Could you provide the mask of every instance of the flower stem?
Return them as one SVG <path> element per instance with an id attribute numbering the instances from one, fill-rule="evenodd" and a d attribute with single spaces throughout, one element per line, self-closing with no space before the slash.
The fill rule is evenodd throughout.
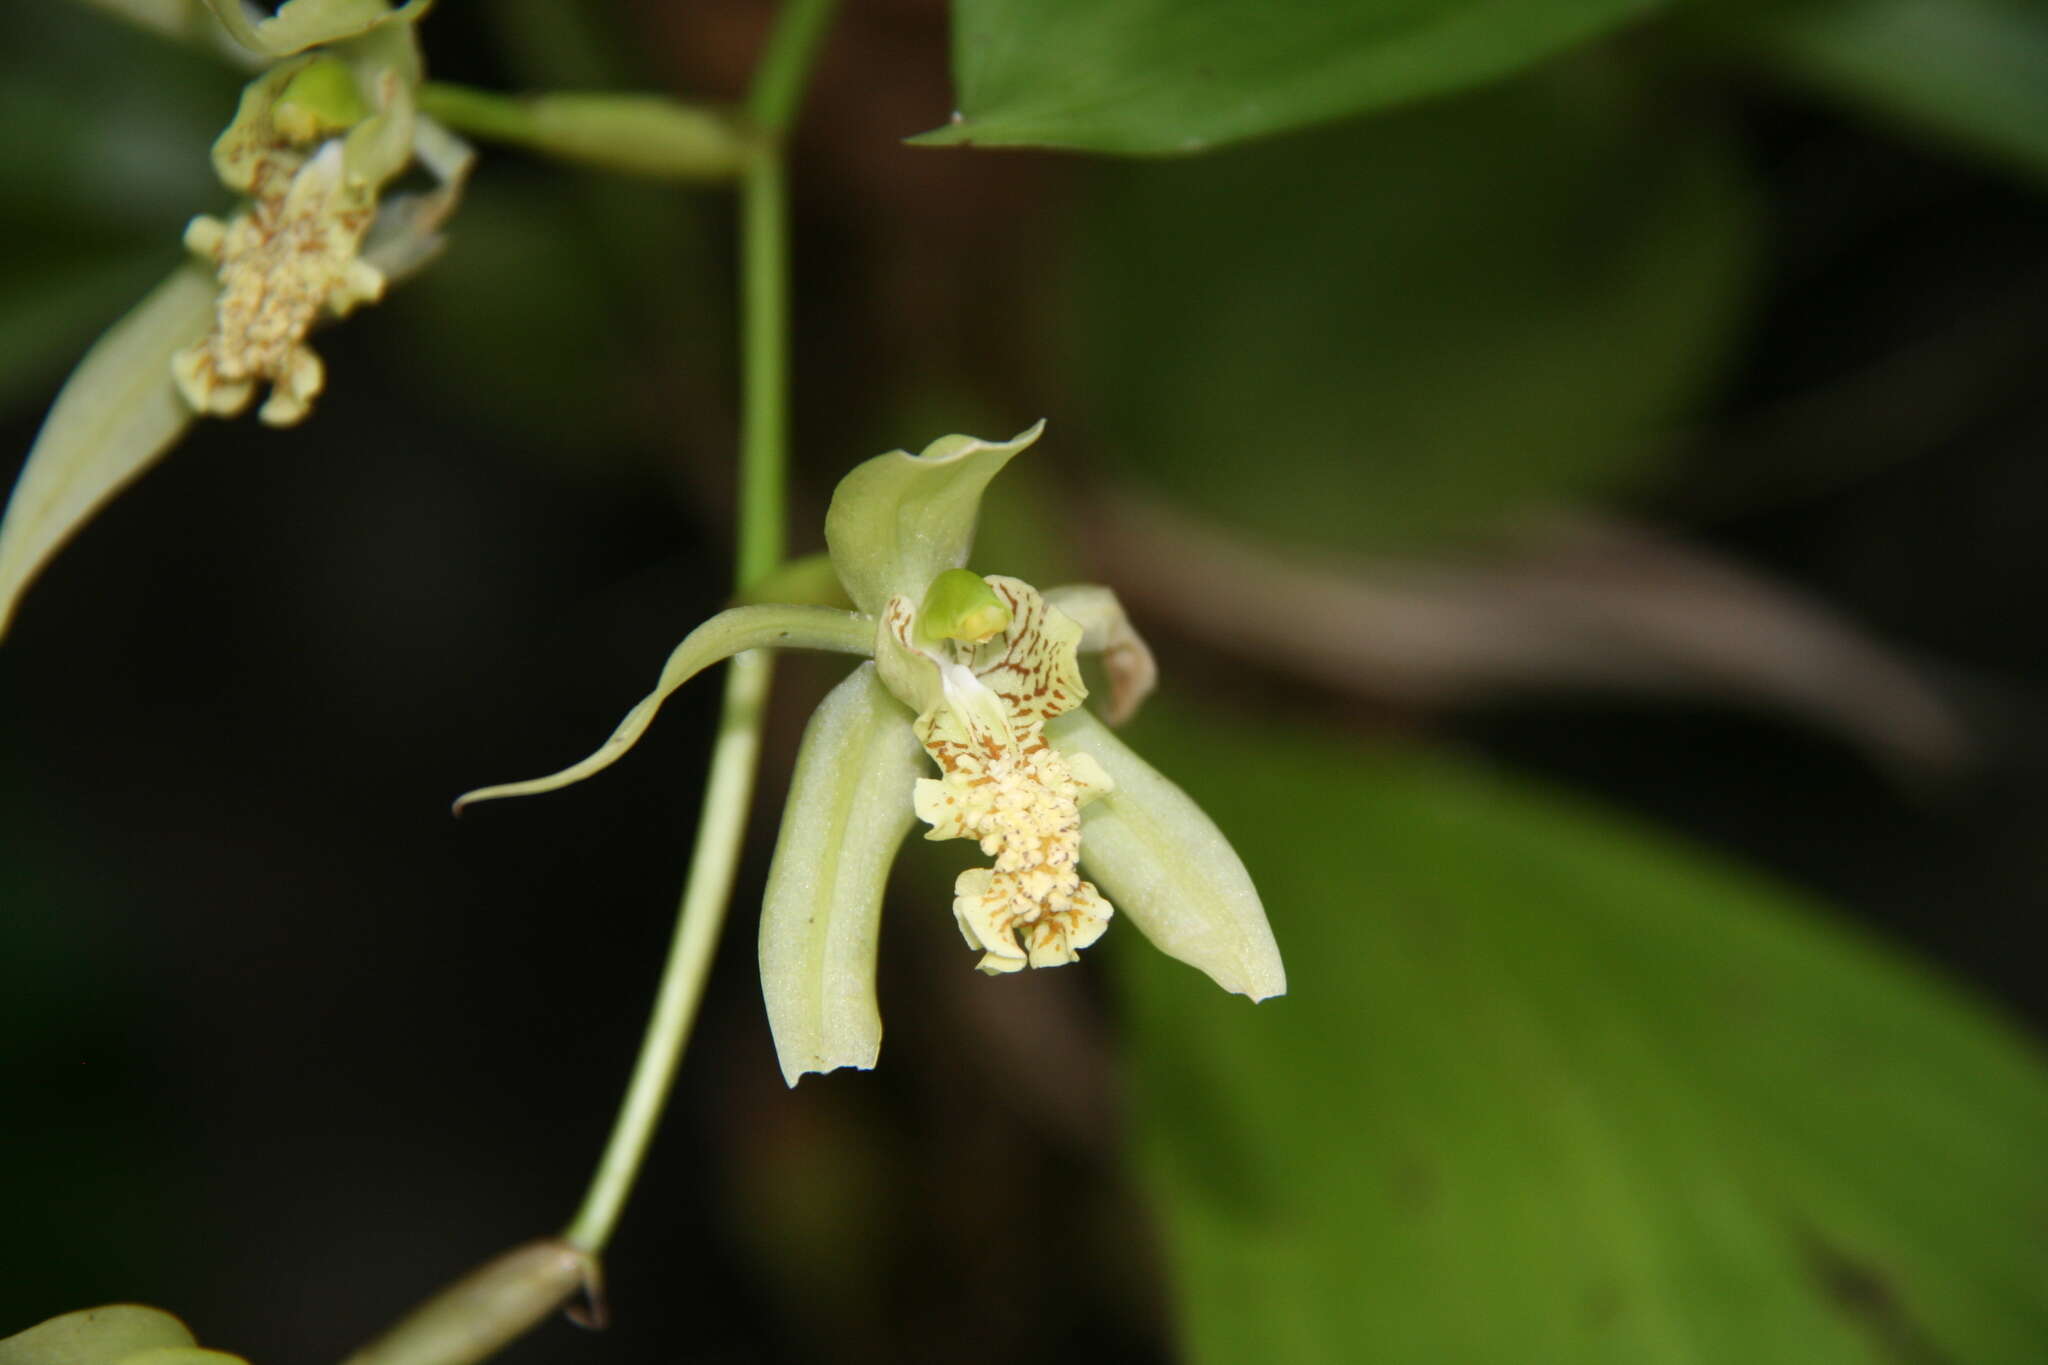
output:
<path id="1" fill-rule="evenodd" d="M 771 668 L 768 655 L 749 651 L 732 660 L 696 838 L 672 945 L 638 1060 L 607 1146 L 578 1213 L 563 1234 L 568 1243 L 595 1256 L 609 1240 L 639 1172 L 699 1008 L 728 905 L 753 785 Z M 758 66 L 747 108 L 756 139 L 742 179 L 741 345 L 743 386 L 737 577 L 742 589 L 779 567 L 784 553 L 788 392 L 787 215 L 783 136 L 796 113 L 808 71 L 836 0 L 789 0 Z"/>
<path id="2" fill-rule="evenodd" d="M 760 740 L 762 712 L 770 683 L 771 659 L 764 652 L 749 651 L 733 658 L 728 670 L 723 707 L 688 876 L 666 965 L 635 1069 L 605 1151 L 578 1213 L 562 1234 L 569 1244 L 593 1254 L 600 1252 L 617 1224 L 656 1128 L 696 1014 L 719 939 L 744 831 Z"/>
<path id="3" fill-rule="evenodd" d="M 420 111 L 461 133 L 522 146 L 561 160 L 626 174 L 693 183 L 732 182 L 748 161 L 748 135 L 734 111 L 647 94 L 616 92 L 563 92 L 524 96 L 506 95 L 445 82 L 425 82 L 416 91 Z"/>

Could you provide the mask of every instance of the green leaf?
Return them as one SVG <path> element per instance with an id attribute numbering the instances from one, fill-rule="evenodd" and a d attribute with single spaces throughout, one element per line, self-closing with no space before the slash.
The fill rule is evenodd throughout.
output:
<path id="1" fill-rule="evenodd" d="M 204 336 L 212 316 L 216 282 L 195 263 L 181 267 L 95 343 L 65 385 L 39 433 L 0 522 L 0 636 L 4 634 L 26 586 L 55 553 L 97 510 L 173 445 L 192 420 L 192 412 L 176 392 L 171 375 L 171 356 Z"/>
<path id="2" fill-rule="evenodd" d="M 161 1310 L 137 1304 L 116 1304 L 64 1314 L 0 1341 L 0 1365 L 111 1365 L 137 1353 L 154 1349 L 193 1347 L 195 1338 L 178 1318 Z"/>
<path id="3" fill-rule="evenodd" d="M 1097 882 L 1120 916 L 1131 921 L 1161 952 L 1198 968 L 1225 989 L 1260 1001 L 1286 992 L 1287 978 L 1260 896 L 1228 838 L 1188 795 L 1135 753 L 1089 712 L 1077 709 L 1055 720 L 1047 732 L 1061 754 L 1085 753 L 1095 760 L 1116 784 L 1111 791 L 1083 808 L 1082 869 Z"/>
<path id="4" fill-rule="evenodd" d="M 1489 527 L 1532 502 L 1587 495 L 1638 476 L 1666 426 L 1700 393 L 1730 349 L 1751 275 L 1752 203 L 1720 133 L 1604 68 L 1552 71 L 1466 99 L 1197 162 L 1105 168 L 1072 275 L 1070 353 L 1062 365 L 1100 465 L 1210 515 L 1286 542 L 1319 541 L 1347 550 L 1405 547 Z"/>
<path id="5" fill-rule="evenodd" d="M 911 793 L 926 764 L 906 710 L 882 687 L 872 663 L 864 663 L 823 700 L 805 730 L 771 865 L 760 926 L 759 955 L 764 998 L 780 1064 L 791 1087 L 805 1074 L 845 1067 L 872 1068 L 879 1053 L 882 1029 L 875 991 L 875 964 L 881 905 L 890 867 L 913 820 Z"/>
<path id="6" fill-rule="evenodd" d="M 804 648 L 865 655 L 873 650 L 874 628 L 872 621 L 834 608 L 777 604 L 735 607 L 715 615 L 692 631 L 671 653 L 652 692 L 635 704 L 599 749 L 582 760 L 548 776 L 482 788 L 465 793 L 453 804 L 456 814 L 477 802 L 553 791 L 585 779 L 620 759 L 638 742 L 667 698 L 705 669 L 745 650 L 767 648 Z"/>
<path id="7" fill-rule="evenodd" d="M 1133 154 L 1188 152 L 1384 108 L 1486 82 L 1579 44 L 1657 6 L 1657 0 L 955 0 L 953 61 L 959 113 L 952 124 L 913 140 L 933 145 L 1038 146 Z"/>
<path id="8" fill-rule="evenodd" d="M 1164 1212 L 1190 1361 L 1565 1364 L 2035 1362 L 2048 1335 L 2048 1164 L 2048 1081 L 2038 1056 L 1982 1006 L 1774 886 L 1601 813 L 1448 761 L 1361 754 L 1325 735 L 1209 726 L 1180 726 L 1174 766 L 1233 838 L 1260 883 L 1293 971 L 1289 997 L 1250 1011 L 1144 953 L 1119 953 L 1129 986 L 1138 1160 Z"/>
<path id="9" fill-rule="evenodd" d="M 825 532 L 832 562 L 853 601 L 864 613 L 877 614 L 894 593 L 920 600 L 927 584 L 945 569 L 965 566 L 983 493 L 990 480 L 1018 453 L 1035 442 L 1045 426 L 1042 421 L 1004 443 L 960 435 L 941 437 L 915 457 L 900 449 L 863 462 L 840 480 L 828 509 Z"/>
<path id="10" fill-rule="evenodd" d="M 1905 126 L 1924 130 L 1990 157 L 2040 182 L 2048 180 L 2048 9 L 2027 0 L 1790 0 L 1786 3 L 1726 4 L 1700 8 L 1694 16 L 1705 31 L 1737 42 L 1794 77 Z"/>

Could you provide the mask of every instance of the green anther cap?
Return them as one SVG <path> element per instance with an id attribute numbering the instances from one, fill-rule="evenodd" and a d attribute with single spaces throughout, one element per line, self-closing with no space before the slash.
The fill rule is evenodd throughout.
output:
<path id="1" fill-rule="evenodd" d="M 918 618 L 918 629 L 925 639 L 944 639 L 979 644 L 1010 628 L 1013 614 L 984 579 L 963 568 L 946 569 L 931 581 L 923 599 Z"/>
<path id="2" fill-rule="evenodd" d="M 271 109 L 271 122 L 278 133 L 292 142 L 302 144 L 319 141 L 356 125 L 372 112 L 364 100 L 349 65 L 340 59 L 321 57 L 310 62 L 288 81 Z"/>

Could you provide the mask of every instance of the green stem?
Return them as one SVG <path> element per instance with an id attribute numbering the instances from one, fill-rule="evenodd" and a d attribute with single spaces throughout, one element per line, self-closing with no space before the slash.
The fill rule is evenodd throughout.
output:
<path id="1" fill-rule="evenodd" d="M 756 650 L 737 655 L 729 665 L 724 701 L 691 862 L 666 965 L 636 1065 L 606 1149 L 579 1210 L 562 1235 L 569 1244 L 595 1255 L 602 1250 L 616 1225 L 651 1142 L 697 1012 L 719 940 L 743 836 L 760 742 L 762 713 L 773 671 L 770 656 Z"/>
<path id="2" fill-rule="evenodd" d="M 416 91 L 421 112 L 461 133 L 522 146 L 564 160 L 620 173 L 694 183 L 731 182 L 749 162 L 751 136 L 732 110 L 680 102 L 661 95 L 601 92 L 561 92 L 515 97 L 445 82 L 427 82 Z"/>
<path id="3" fill-rule="evenodd" d="M 737 576 L 742 589 L 779 567 L 784 551 L 788 387 L 787 200 L 783 135 L 797 112 L 805 77 L 836 0 L 790 0 L 764 53 L 747 106 L 757 136 L 743 176 L 741 326 L 743 385 Z M 582 1206 L 563 1235 L 570 1244 L 595 1255 L 607 1244 L 636 1180 L 692 1027 L 723 925 L 750 803 L 771 665 L 766 655 L 750 651 L 732 660 L 696 841 L 669 957 L 637 1063 L 614 1128 Z"/>
<path id="4" fill-rule="evenodd" d="M 742 325 L 740 341 L 744 376 L 739 524 L 736 575 L 743 592 L 779 566 L 785 551 L 786 470 L 782 454 L 787 445 L 787 339 L 784 327 L 761 325 L 764 319 L 787 319 L 787 222 L 786 177 L 779 143 L 767 143 L 744 174 L 741 193 L 743 254 L 741 289 Z"/>

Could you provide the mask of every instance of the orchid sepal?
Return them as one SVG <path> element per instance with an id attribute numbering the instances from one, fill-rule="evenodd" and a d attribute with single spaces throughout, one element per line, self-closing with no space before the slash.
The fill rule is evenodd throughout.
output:
<path id="1" fill-rule="evenodd" d="M 882 901 L 891 865 L 914 821 L 910 793 L 925 764 L 901 706 L 880 683 L 873 664 L 863 664 L 829 694 L 814 712 L 802 740 L 768 878 L 759 931 L 760 978 L 773 1040 L 786 1081 L 793 1086 L 803 1074 L 845 1067 L 872 1068 L 879 1053 L 882 1028 L 875 992 L 875 961 Z"/>
<path id="2" fill-rule="evenodd" d="M 1248 871 L 1220 829 L 1180 787 L 1168 780 L 1086 710 L 1076 710 L 1050 723 L 1047 733 L 1063 755 L 1092 758 L 1114 781 L 1113 791 L 1083 810 L 1082 864 L 1122 912 L 1158 949 L 1205 972 L 1225 989 L 1260 1001 L 1286 992 L 1285 969 L 1263 906 Z"/>
<path id="3" fill-rule="evenodd" d="M 695 628 L 671 653 L 653 690 L 633 706 L 606 741 L 587 757 L 555 773 L 533 779 L 485 787 L 463 794 L 454 804 L 455 813 L 482 801 L 550 792 L 582 780 L 616 762 L 639 741 L 668 697 L 703 670 L 748 649 L 790 647 L 866 655 L 872 647 L 872 623 L 857 615 L 827 607 L 761 604 L 727 609 Z"/>
<path id="4" fill-rule="evenodd" d="M 870 459 L 849 472 L 836 488 L 827 513 L 825 531 L 832 562 L 858 610 L 876 615 L 893 595 L 906 595 L 919 602 L 928 585 L 944 570 L 965 567 L 972 543 L 982 495 L 989 481 L 1016 455 L 1036 442 L 1044 427 L 1043 420 L 1008 441 L 997 443 L 959 434 L 940 438 L 915 456 L 900 450 Z"/>

